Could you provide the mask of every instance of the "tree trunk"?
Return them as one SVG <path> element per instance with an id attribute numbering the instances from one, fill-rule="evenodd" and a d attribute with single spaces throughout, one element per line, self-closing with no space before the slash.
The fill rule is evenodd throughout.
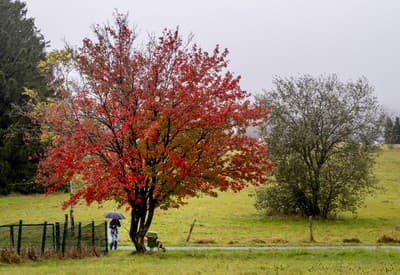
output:
<path id="1" fill-rule="evenodd" d="M 151 224 L 153 217 L 155 207 L 151 200 L 148 202 L 144 199 L 141 203 L 133 202 L 131 204 L 132 209 L 131 214 L 131 223 L 129 235 L 135 247 L 137 253 L 142 253 L 146 252 L 145 237 Z"/>
<path id="2" fill-rule="evenodd" d="M 310 238 L 310 242 L 314 242 L 315 240 L 314 241 L 313 230 L 313 223 L 312 216 L 309 216 L 309 224 Z"/>
<path id="3" fill-rule="evenodd" d="M 141 237 L 138 233 L 130 231 L 130 235 L 131 239 L 133 242 L 137 253 L 142 253 L 146 252 L 146 246 L 144 242 L 144 235 L 142 236 Z"/>
<path id="4" fill-rule="evenodd" d="M 311 200 L 311 212 L 309 215 L 316 217 L 320 216 L 321 212 L 321 210 L 319 204 L 319 196 L 320 188 L 319 177 L 319 173 L 315 172 L 315 178 L 313 182 L 311 184 L 312 197 Z"/>

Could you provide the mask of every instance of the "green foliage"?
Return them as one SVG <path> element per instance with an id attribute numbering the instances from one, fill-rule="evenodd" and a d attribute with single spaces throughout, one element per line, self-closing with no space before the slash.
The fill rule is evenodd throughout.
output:
<path id="1" fill-rule="evenodd" d="M 280 184 L 275 181 L 271 181 L 271 182 L 268 186 L 257 189 L 256 194 L 256 201 L 255 205 L 258 210 L 264 211 L 267 216 L 274 215 L 295 215 L 299 213 L 300 209 L 298 208 L 296 200 L 291 193 L 287 192 L 286 191 L 287 186 Z"/>
<path id="2" fill-rule="evenodd" d="M 0 114 L 0 193 L 6 194 L 12 191 L 32 192 L 38 191 L 38 187 L 33 185 L 32 179 L 36 170 L 36 162 L 28 158 L 41 150 L 38 143 L 33 142 L 29 144 L 24 143 L 24 132 L 27 131 L 35 136 L 37 129 L 26 116 L 21 113 L 28 99 L 23 93 L 24 87 L 37 90 L 39 94 L 44 96 L 50 93 L 46 87 L 46 81 L 37 68 L 39 61 L 45 58 L 45 49 L 46 43 L 43 37 L 34 25 L 34 20 L 26 16 L 27 11 L 25 3 L 18 1 L 0 0 Z"/>
<path id="3" fill-rule="evenodd" d="M 335 75 L 327 77 L 314 78 L 308 75 L 297 78 L 282 79 L 278 78 L 274 81 L 275 87 L 272 91 L 265 93 L 263 100 L 266 105 L 272 107 L 272 112 L 265 130 L 266 139 L 272 159 L 277 165 L 273 172 L 276 183 L 266 190 L 261 191 L 260 195 L 269 201 L 260 203 L 261 197 L 258 197 L 258 207 L 266 207 L 274 212 L 287 214 L 294 213 L 309 216 L 319 216 L 324 218 L 342 211 L 355 211 L 361 204 L 365 195 L 374 188 L 375 181 L 371 171 L 377 147 L 373 145 L 380 133 L 381 118 L 379 106 L 376 99 L 372 95 L 372 89 L 364 78 L 354 82 L 341 83 Z"/>

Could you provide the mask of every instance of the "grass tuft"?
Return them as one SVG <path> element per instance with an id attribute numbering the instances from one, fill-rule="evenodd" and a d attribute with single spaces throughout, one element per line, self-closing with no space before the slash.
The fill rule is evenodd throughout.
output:
<path id="1" fill-rule="evenodd" d="M 278 237 L 272 237 L 268 239 L 268 242 L 273 243 L 287 243 L 290 242 L 286 239 L 285 239 Z"/>
<path id="2" fill-rule="evenodd" d="M 261 244 L 265 244 L 267 242 L 265 240 L 257 238 L 250 240 L 251 243 Z"/>
<path id="3" fill-rule="evenodd" d="M 360 239 L 356 237 L 351 237 L 353 238 L 345 238 L 342 240 L 344 244 L 345 243 L 361 243 L 361 240 Z"/>
<path id="4" fill-rule="evenodd" d="M 206 239 L 198 239 L 194 240 L 194 243 L 201 244 L 214 244 L 216 243 L 215 239 L 210 239 L 204 238 Z"/>
<path id="5" fill-rule="evenodd" d="M 395 236 L 391 234 L 385 234 L 381 236 L 380 236 L 377 241 L 379 243 L 400 243 L 400 238 L 399 236 Z"/>

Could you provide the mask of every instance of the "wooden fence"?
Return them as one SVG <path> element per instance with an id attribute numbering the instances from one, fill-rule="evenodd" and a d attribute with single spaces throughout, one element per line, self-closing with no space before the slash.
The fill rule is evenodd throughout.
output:
<path id="1" fill-rule="evenodd" d="M 61 223 L 58 222 L 52 223 L 45 222 L 37 224 L 29 224 L 25 223 L 21 220 L 17 223 L 12 224 L 0 225 L 0 248 L 8 248 L 15 249 L 18 255 L 27 249 L 34 249 L 43 255 L 47 251 L 55 253 L 60 253 L 64 256 L 65 252 L 70 249 L 95 248 L 105 253 L 108 253 L 107 226 L 107 222 L 101 222 L 96 224 L 94 221 L 84 225 L 80 221 L 77 227 L 68 227 L 68 218 L 66 217 L 65 222 Z"/>

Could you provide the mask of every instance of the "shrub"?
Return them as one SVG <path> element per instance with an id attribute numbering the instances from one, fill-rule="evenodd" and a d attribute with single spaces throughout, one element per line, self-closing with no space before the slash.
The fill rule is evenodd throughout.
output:
<path id="1" fill-rule="evenodd" d="M 400 237 L 395 236 L 386 234 L 382 235 L 377 241 L 379 243 L 400 243 Z"/>

